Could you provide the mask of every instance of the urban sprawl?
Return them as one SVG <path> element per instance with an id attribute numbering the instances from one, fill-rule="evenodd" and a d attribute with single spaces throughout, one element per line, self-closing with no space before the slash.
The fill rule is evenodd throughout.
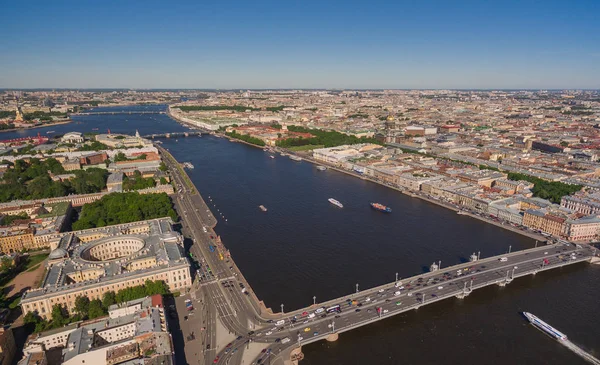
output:
<path id="1" fill-rule="evenodd" d="M 18 130 L 71 122 L 75 115 L 89 113 L 94 107 L 163 104 L 168 115 L 188 127 L 263 148 L 266 153 L 288 155 L 394 188 L 402 192 L 526 234 L 544 236 L 548 241 L 595 242 L 600 234 L 600 93 L 592 91 L 309 90 L 237 91 L 176 90 L 170 91 L 136 90 L 93 91 L 77 90 L 1 91 L 0 96 L 0 130 Z M 183 248 L 183 236 L 172 227 L 179 220 L 171 199 L 177 192 L 171 172 L 162 159 L 170 158 L 151 137 L 111 133 L 99 126 L 88 133 L 71 132 L 60 135 L 44 135 L 0 140 L 0 277 L 4 284 L 32 270 L 39 270 L 41 281 L 29 283 L 23 292 L 3 292 L 1 317 L 36 328 L 24 345 L 22 364 L 120 364 L 173 364 L 172 340 L 167 330 L 172 311 L 164 302 L 164 296 L 187 292 L 192 286 L 193 262 Z M 11 330 L 0 329 L 0 363 L 10 363 L 18 353 Z M 38 266 L 30 265 L 39 256 Z"/>

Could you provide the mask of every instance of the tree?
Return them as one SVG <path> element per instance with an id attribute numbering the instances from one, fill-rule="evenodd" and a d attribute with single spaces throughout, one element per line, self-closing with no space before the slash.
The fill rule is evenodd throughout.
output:
<path id="1" fill-rule="evenodd" d="M 169 184 L 168 183 L 165 177 L 161 177 L 160 180 L 160 184 L 163 185 Z"/>
<path id="2" fill-rule="evenodd" d="M 106 315 L 107 312 L 102 302 L 98 299 L 93 299 L 89 304 L 89 310 L 88 314 L 90 319 L 92 319 L 100 317 Z"/>
<path id="3" fill-rule="evenodd" d="M 36 324 L 44 320 L 38 315 L 36 311 L 32 311 L 34 312 L 28 312 L 23 318 L 25 324 Z"/>
<path id="4" fill-rule="evenodd" d="M 2 258 L 0 262 L 0 271 L 4 273 L 5 272 L 7 272 L 12 269 L 13 265 L 13 260 L 9 257 L 5 257 L 7 256 L 3 257 Z"/>
<path id="5" fill-rule="evenodd" d="M 103 296 L 102 303 L 103 307 L 108 309 L 110 305 L 116 304 L 116 295 L 114 291 L 107 291 Z"/>
<path id="6" fill-rule="evenodd" d="M 568 147 L 569 145 L 569 143 L 565 141 L 561 141 L 560 144 L 560 145 L 564 147 Z"/>
<path id="7" fill-rule="evenodd" d="M 52 320 L 52 327 L 57 328 L 57 327 L 61 327 L 68 323 L 69 321 L 67 313 L 65 308 L 60 304 L 55 304 L 52 308 L 51 316 Z"/>
<path id="8" fill-rule="evenodd" d="M 88 313 L 90 305 L 90 301 L 88 297 L 84 296 L 78 296 L 75 300 L 75 312 L 76 312 L 84 318 L 88 317 Z"/>
<path id="9" fill-rule="evenodd" d="M 161 162 L 159 166 L 159 170 L 165 172 L 168 170 L 168 169 L 165 163 L 163 162 Z"/>

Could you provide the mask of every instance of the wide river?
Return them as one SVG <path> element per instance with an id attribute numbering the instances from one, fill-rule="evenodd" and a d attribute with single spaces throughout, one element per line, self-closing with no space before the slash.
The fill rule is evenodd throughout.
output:
<path id="1" fill-rule="evenodd" d="M 259 297 L 276 312 L 283 303 L 286 311 L 312 304 L 314 295 L 319 302 L 353 292 L 357 283 L 363 289 L 394 280 L 395 274 L 406 277 L 423 272 L 432 262 L 441 260 L 442 267 L 463 262 L 471 253 L 480 251 L 483 257 L 533 246 L 533 240 L 374 184 L 330 170 L 320 172 L 307 162 L 296 162 L 278 155 L 273 159 L 260 149 L 214 137 L 163 139 L 163 145 L 181 162 L 191 162 L 196 168 L 188 172 L 219 221 L 216 230 Z M 527 323 L 519 312 L 532 312 L 568 335 L 571 340 L 598 357 L 600 353 L 600 315 L 598 311 L 600 280 L 600 265 L 581 264 L 516 280 L 505 288 L 490 287 L 476 291 L 464 300 L 450 299 L 343 334 L 336 343 L 321 342 L 303 347 L 303 365 L 359 364 L 586 364 L 583 360 Z M 69 131 L 96 132 L 135 133 L 136 129 L 142 134 L 182 131 L 187 129 L 163 114 L 118 114 L 74 117 L 74 123 L 22 132 L 0 133 L 0 140 L 51 131 L 58 135 Z M 164 106 L 141 106 L 96 109 L 135 111 L 164 110 Z M 369 209 L 369 202 L 380 202 L 393 208 L 393 213 L 387 215 Z M 326 200 L 331 197 L 343 202 L 344 209 L 336 208 Z M 266 213 L 258 209 L 261 204 L 269 208 Z"/>

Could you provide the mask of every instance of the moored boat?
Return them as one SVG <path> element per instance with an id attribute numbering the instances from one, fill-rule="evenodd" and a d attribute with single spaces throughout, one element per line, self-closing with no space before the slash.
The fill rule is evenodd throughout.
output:
<path id="1" fill-rule="evenodd" d="M 327 168 L 324 166 L 318 165 L 316 168 L 320 171 L 325 171 Z"/>
<path id="2" fill-rule="evenodd" d="M 259 208 L 264 212 L 268 211 L 267 210 L 267 209 L 264 205 L 260 205 Z"/>
<path id="3" fill-rule="evenodd" d="M 302 158 L 297 156 L 291 155 L 290 154 L 289 158 L 294 161 L 302 161 Z"/>

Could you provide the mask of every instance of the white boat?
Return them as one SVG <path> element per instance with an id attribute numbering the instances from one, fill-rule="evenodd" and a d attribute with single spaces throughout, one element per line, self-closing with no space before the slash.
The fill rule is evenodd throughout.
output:
<path id="1" fill-rule="evenodd" d="M 556 339 L 564 341 L 567 340 L 567 336 L 551 326 L 534 315 L 528 312 L 523 312 L 523 314 L 529 321 L 532 324 L 547 334 Z"/>
<path id="2" fill-rule="evenodd" d="M 297 156 L 291 155 L 290 154 L 289 158 L 294 161 L 302 161 L 302 158 Z"/>
<path id="3" fill-rule="evenodd" d="M 264 212 L 268 211 L 267 210 L 267 209 L 264 205 L 260 205 L 259 208 Z"/>
<path id="4" fill-rule="evenodd" d="M 327 168 L 324 166 L 318 165 L 316 168 L 320 171 L 325 171 Z"/>
<path id="5" fill-rule="evenodd" d="M 51 130 L 53 131 L 47 131 L 46 133 L 48 134 L 55 133 L 55 131 Z"/>
<path id="6" fill-rule="evenodd" d="M 329 198 L 328 201 L 332 204 L 337 206 L 341 208 L 343 208 L 343 204 L 337 200 L 333 198 Z"/>
<path id="7" fill-rule="evenodd" d="M 272 159 L 276 158 L 272 155 L 268 156 Z"/>

